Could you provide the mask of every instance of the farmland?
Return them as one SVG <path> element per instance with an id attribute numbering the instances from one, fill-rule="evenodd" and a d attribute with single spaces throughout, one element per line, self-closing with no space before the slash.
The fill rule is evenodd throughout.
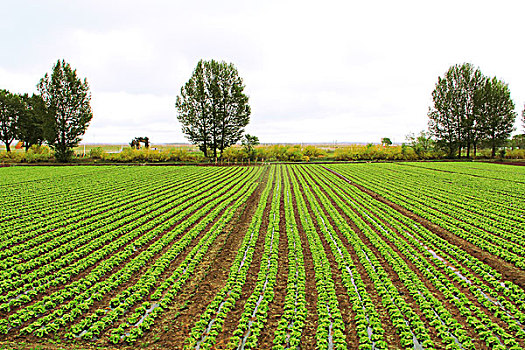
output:
<path id="1" fill-rule="evenodd" d="M 525 167 L 470 162 L 466 163 L 399 163 L 254 166 L 250 167 L 140 166 L 11 167 L 0 170 L 0 344 L 37 344 L 43 347 L 189 349 L 523 349 L 525 340 Z"/>

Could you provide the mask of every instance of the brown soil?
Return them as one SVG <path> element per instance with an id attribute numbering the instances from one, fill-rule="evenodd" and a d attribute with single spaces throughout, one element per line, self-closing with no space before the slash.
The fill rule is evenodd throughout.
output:
<path id="1" fill-rule="evenodd" d="M 485 251 L 471 243 L 457 236 L 424 218 L 420 217 L 407 209 L 399 205 L 388 200 L 374 192 L 362 186 L 351 181 L 334 171 L 324 167 L 323 168 L 333 173 L 348 183 L 356 187 L 381 202 L 388 205 L 402 214 L 419 223 L 444 239 L 459 247 L 471 255 L 482 261 L 493 268 L 501 274 L 503 278 L 509 280 L 525 289 L 525 272 L 511 264 Z"/>
<path id="2" fill-rule="evenodd" d="M 185 340 L 190 333 L 192 327 L 218 292 L 226 283 L 231 266 L 250 223 L 257 206 L 262 190 L 265 185 L 263 181 L 236 215 L 234 220 L 223 230 L 229 234 L 219 236 L 195 271 L 194 276 L 181 290 L 172 307 L 163 313 L 162 319 L 154 325 L 151 331 L 147 333 L 144 340 L 150 349 L 173 349 L 182 348 Z"/>
<path id="3" fill-rule="evenodd" d="M 335 230 L 344 247 L 350 255 L 366 288 L 368 294 L 374 303 L 376 310 L 380 317 L 382 326 L 385 331 L 385 337 L 389 345 L 401 348 L 399 335 L 397 333 L 391 322 L 390 317 L 386 309 L 383 307 L 381 298 L 378 293 L 364 266 L 361 263 L 353 247 L 348 241 L 345 235 L 341 232 L 331 216 L 327 215 L 332 226 Z M 309 180 L 319 187 L 320 191 L 329 199 L 333 206 L 337 211 L 345 220 L 347 224 L 351 227 L 354 232 L 360 232 L 359 228 L 356 225 L 333 200 L 319 185 L 318 181 L 310 174 Z M 355 337 L 355 332 L 351 332 L 349 335 L 347 332 L 347 341 L 350 348 L 357 348 L 357 345 L 352 347 L 351 343 Z M 352 320 L 352 324 L 354 324 L 353 319 Z"/>
<path id="4" fill-rule="evenodd" d="M 325 236 L 322 232 L 325 228 L 320 226 L 315 219 L 317 216 L 313 210 L 312 205 L 307 198 L 304 198 L 309 213 L 316 227 L 328 260 L 329 260 L 339 307 L 345 326 L 345 332 L 347 345 L 349 349 L 357 349 L 359 344 L 355 330 L 356 325 L 354 321 L 354 314 L 352 311 L 350 302 L 347 291 L 342 282 L 342 273 L 330 246 Z M 336 226 L 327 213 L 326 209 L 321 205 L 318 196 L 312 191 L 311 191 L 319 207 L 329 219 L 330 224 L 334 229 Z"/>
<path id="5" fill-rule="evenodd" d="M 459 313 L 459 311 L 455 305 L 444 298 L 442 294 L 419 270 L 414 264 L 410 262 L 402 252 L 391 242 L 385 239 L 383 239 L 398 255 L 402 257 L 409 267 L 418 277 L 432 293 L 436 297 L 441 301 L 447 310 L 451 313 L 454 318 L 464 325 L 467 324 L 466 318 Z M 504 329 L 508 326 L 499 319 L 493 316 L 492 312 L 488 311 L 484 306 L 480 304 L 468 288 L 464 288 L 445 274 L 446 277 L 460 290 L 464 293 L 471 302 L 485 312 L 488 318 L 493 322 L 497 324 Z M 487 347 L 483 340 L 480 340 L 476 330 L 465 326 L 465 329 L 476 346 L 476 348 L 487 349 Z M 438 347 L 442 344 L 436 341 L 438 337 L 434 327 L 426 327 Z M 388 223 L 382 219 L 379 220 L 384 224 L 396 232 Z M 376 229 L 374 229 L 381 237 L 383 235 Z M 425 321 L 424 316 L 420 314 L 423 321 Z M 431 262 L 431 264 L 435 266 L 435 264 Z M 362 216 L 361 218 L 366 221 Z M 403 237 L 401 234 L 399 237 Z M 520 341 L 521 344 L 524 341 Z"/>
<path id="6" fill-rule="evenodd" d="M 506 162 L 500 161 L 496 161 L 491 163 L 500 164 L 508 165 L 519 166 L 525 166 L 525 161 L 521 162 Z"/>
<path id="7" fill-rule="evenodd" d="M 257 283 L 259 270 L 261 265 L 262 256 L 264 249 L 265 238 L 269 223 L 269 219 L 273 189 L 272 189 L 269 196 L 266 207 L 263 213 L 263 217 L 259 233 L 250 267 L 247 273 L 246 281 L 242 289 L 240 298 L 236 301 L 235 305 L 224 321 L 222 330 L 216 338 L 217 340 L 215 348 L 220 349 L 225 348 L 234 331 L 236 330 L 240 319 L 244 311 L 244 305 L 253 292 Z M 241 240 L 242 241 L 251 221 L 249 218 L 247 221 L 248 225 L 244 231 Z M 254 212 L 258 204 L 256 202 Z"/>
<path id="8" fill-rule="evenodd" d="M 276 283 L 273 290 L 274 294 L 273 301 L 268 305 L 267 323 L 264 327 L 259 337 L 258 346 L 262 349 L 271 349 L 273 345 L 274 334 L 282 315 L 284 311 L 284 303 L 287 292 L 287 287 L 289 267 L 288 254 L 289 252 L 287 240 L 285 216 L 284 203 L 284 191 L 281 192 L 280 207 L 280 214 L 279 229 L 280 233 L 279 238 L 279 254 L 278 269 L 276 279 Z"/>
<path id="9" fill-rule="evenodd" d="M 318 325 L 317 302 L 317 293 L 315 281 L 315 273 L 313 260 L 305 230 L 301 222 L 296 199 L 294 194 L 292 197 L 292 204 L 298 231 L 300 236 L 303 253 L 306 282 L 305 291 L 307 314 L 305 325 L 302 335 L 301 342 L 302 349 L 315 349 L 316 345 L 316 340 L 315 336 Z M 289 176 L 293 176 L 290 172 Z M 290 191 L 293 193 L 293 189 Z"/>
<path id="10" fill-rule="evenodd" d="M 91 306 L 89 311 L 83 314 L 87 315 L 97 309 L 106 306 L 114 295 L 122 291 L 135 283 L 151 265 L 146 265 L 133 275 L 131 279 L 117 289 L 106 295 L 103 300 L 97 301 Z M 192 215 L 190 214 L 184 218 L 150 241 L 148 245 L 138 250 L 118 266 L 116 266 L 107 274 L 102 278 L 104 279 L 111 275 L 149 246 L 175 228 L 179 224 Z M 208 224 L 204 230 L 199 233 L 199 234 L 192 242 L 175 260 L 176 263 L 180 262 L 205 233 L 217 220 L 221 216 L 219 215 L 213 222 Z M 32 335 L 28 335 L 22 336 L 13 334 L 10 338 L 16 339 L 20 341 L 27 341 L 37 343 L 44 341 Z M 177 238 L 167 246 L 163 248 L 161 252 L 157 253 L 150 261 L 154 261 L 168 250 L 171 246 L 177 242 Z M 73 278 L 71 282 L 81 279 L 93 269 L 99 263 L 97 263 Z M 199 223 L 205 217 L 201 217 L 194 223 L 187 228 L 184 232 L 179 235 L 179 238 Z M 48 295 L 61 288 L 61 285 L 49 288 L 51 289 L 44 294 L 39 296 L 39 301 L 45 295 Z M 63 335 L 66 331 L 67 325 L 59 331 L 58 335 Z M 21 329 L 31 322 L 32 320 L 23 323 L 19 328 Z M 256 190 L 248 200 L 247 203 L 253 200 L 253 195 L 259 192 Z M 115 254 L 119 251 L 123 250 L 126 246 L 122 246 Z M 104 336 L 98 343 L 103 343 Z M 136 237 L 129 244 L 140 237 Z M 74 323 L 78 322 L 78 319 L 73 322 Z M 221 183 L 225 181 L 224 179 Z M 203 206 L 207 204 L 206 202 Z"/>

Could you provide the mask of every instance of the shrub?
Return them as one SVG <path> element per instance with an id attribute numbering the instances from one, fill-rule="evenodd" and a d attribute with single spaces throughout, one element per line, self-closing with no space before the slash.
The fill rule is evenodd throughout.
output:
<path id="1" fill-rule="evenodd" d="M 103 159 L 105 154 L 106 153 L 102 147 L 94 147 L 96 148 L 92 148 L 89 153 L 89 157 L 92 159 Z"/>

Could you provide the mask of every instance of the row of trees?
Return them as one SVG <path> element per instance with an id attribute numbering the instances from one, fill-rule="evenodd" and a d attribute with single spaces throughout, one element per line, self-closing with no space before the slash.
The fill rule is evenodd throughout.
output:
<path id="1" fill-rule="evenodd" d="M 92 118 L 90 103 L 91 96 L 86 78 L 82 81 L 68 63 L 59 60 L 53 67 L 51 75 L 46 74 L 37 85 L 40 94 L 27 95 L 13 94 L 6 90 L 0 90 L 0 139 L 6 146 L 6 151 L 11 152 L 11 143 L 15 140 L 22 141 L 26 150 L 34 144 L 48 143 L 55 152 L 55 158 L 60 161 L 69 161 L 73 153 L 73 147 L 77 146 L 80 138 L 85 132 Z M 183 132 L 191 142 L 198 145 L 206 158 L 212 156 L 216 159 L 222 155 L 225 149 L 241 140 L 251 112 L 248 102 L 248 96 L 244 94 L 244 84 L 233 64 L 224 62 L 200 60 L 197 65 L 190 79 L 181 89 L 181 93 L 176 100 L 176 107 L 178 111 L 178 119 L 182 125 Z M 243 143 L 249 153 L 253 153 L 253 144 L 257 143 L 257 137 L 246 135 Z M 135 141 L 131 147 L 139 146 Z"/>
<path id="2" fill-rule="evenodd" d="M 469 158 L 473 150 L 474 157 L 479 147 L 490 147 L 493 158 L 496 154 L 496 149 L 507 141 L 512 131 L 516 116 L 508 85 L 495 77 L 486 77 L 470 63 L 452 66 L 443 77 L 439 77 L 435 89 L 432 94 L 434 104 L 429 110 L 429 133 L 423 132 L 418 135 L 409 135 L 408 140 L 417 155 L 424 158 L 436 148 L 446 150 L 449 157 L 461 157 L 463 150 Z M 247 96 L 243 93 L 244 85 L 234 65 L 223 62 L 200 60 L 190 79 L 183 87 L 176 101 L 178 119 L 182 125 L 182 131 L 192 143 L 199 145 L 205 156 L 222 157 L 225 149 L 240 140 L 245 127 L 249 121 L 250 109 Z M 381 141 L 384 147 L 393 143 L 390 139 L 384 137 Z M 525 109 L 523 113 L 525 120 Z"/>
<path id="3" fill-rule="evenodd" d="M 6 146 L 6 150 L 10 152 L 10 145 L 15 140 L 21 141 L 26 149 L 35 144 L 41 145 L 45 141 L 55 152 L 55 158 L 60 161 L 65 162 L 70 160 L 73 153 L 73 147 L 77 146 L 86 130 L 93 116 L 90 105 L 91 96 L 87 80 L 78 78 L 75 70 L 63 60 L 59 60 L 53 67 L 50 75 L 46 73 L 37 86 L 39 94 L 15 94 L 5 90 L 0 90 L 0 139 Z"/>
<path id="4" fill-rule="evenodd" d="M 461 157 L 462 151 L 466 149 L 466 156 L 470 157 L 472 149 L 475 157 L 478 146 L 489 146 L 492 150 L 492 157 L 496 155 L 496 149 L 506 141 L 514 129 L 514 125 L 517 115 L 514 110 L 515 106 L 510 96 L 510 91 L 507 84 L 495 77 L 488 77 L 483 75 L 480 70 L 469 63 L 451 66 L 443 77 L 439 77 L 435 88 L 432 94 L 433 106 L 429 108 L 429 131 L 439 146 L 447 150 L 450 157 Z"/>
<path id="5" fill-rule="evenodd" d="M 408 141 L 418 156 L 424 157 L 434 145 L 446 150 L 450 157 L 461 156 L 463 149 L 469 158 L 473 149 L 474 156 L 479 146 L 490 146 L 494 157 L 497 149 L 511 134 L 516 117 L 508 85 L 494 77 L 485 77 L 477 67 L 467 63 L 450 67 L 444 76 L 440 77 L 432 94 L 434 104 L 429 110 L 429 132 L 418 135 L 409 135 Z M 48 143 L 54 150 L 58 161 L 68 161 L 73 153 L 72 148 L 76 146 L 92 118 L 90 103 L 91 96 L 87 81 L 78 78 L 75 70 L 67 63 L 59 60 L 54 66 L 50 75 L 46 74 L 37 85 L 40 94 L 27 95 L 13 94 L 5 90 L 0 90 L 0 138 L 9 153 L 12 140 L 21 140 L 27 149 L 34 144 Z M 221 158 L 225 149 L 241 140 L 251 112 L 243 81 L 232 63 L 200 60 L 189 81 L 183 86 L 175 104 L 183 132 L 192 143 L 197 144 L 206 157 Z M 253 145 L 259 143 L 256 137 L 245 135 L 243 145 L 250 158 L 255 158 Z M 389 138 L 380 140 L 384 147 L 393 144 Z M 525 108 L 522 115 L 525 127 Z"/>
<path id="6" fill-rule="evenodd" d="M 5 144 L 7 152 L 11 151 L 10 145 L 16 139 L 22 141 L 26 150 L 33 144 L 41 144 L 44 140 L 43 131 L 45 108 L 44 102 L 40 95 L 33 94 L 31 97 L 27 94 L 20 95 L 11 93 L 6 90 L 0 90 L 0 140 Z"/>

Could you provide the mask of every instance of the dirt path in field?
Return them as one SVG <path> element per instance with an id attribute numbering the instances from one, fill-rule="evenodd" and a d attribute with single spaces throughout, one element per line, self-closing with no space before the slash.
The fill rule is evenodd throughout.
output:
<path id="1" fill-rule="evenodd" d="M 263 216 L 262 222 L 259 231 L 259 235 L 254 250 L 253 258 L 250 267 L 247 272 L 246 281 L 241 291 L 241 295 L 224 321 L 222 331 L 217 335 L 216 340 L 215 349 L 225 349 L 233 333 L 237 328 L 240 319 L 244 311 L 245 304 L 253 292 L 257 283 L 260 268 L 265 245 L 265 239 L 268 228 L 272 197 L 276 184 L 274 184 L 267 201 Z M 247 223 L 246 229 L 244 230 L 240 239 L 239 245 L 242 241 L 251 221 L 251 216 L 246 219 Z M 258 201 L 254 207 L 254 213 L 257 206 Z M 235 257 L 237 250 L 233 254 L 233 259 Z M 226 279 L 229 277 L 226 274 Z"/>
<path id="2" fill-rule="evenodd" d="M 284 303 L 287 292 L 287 287 L 289 268 L 288 253 L 289 253 L 287 236 L 286 231 L 286 222 L 284 204 L 284 191 L 282 191 L 280 201 L 279 242 L 279 253 L 278 268 L 274 290 L 274 297 L 272 302 L 268 306 L 267 323 L 264 327 L 258 339 L 258 347 L 262 349 L 271 349 L 273 345 L 274 334 L 282 315 L 284 311 Z M 283 180 L 280 185 L 283 189 Z"/>
<path id="3" fill-rule="evenodd" d="M 318 323 L 317 302 L 318 298 L 315 280 L 315 274 L 313 258 L 310 249 L 310 247 L 306 233 L 301 221 L 296 198 L 294 194 L 292 181 L 290 184 L 291 191 L 292 205 L 299 235 L 300 236 L 303 253 L 305 272 L 306 283 L 305 284 L 305 292 L 307 315 L 305 322 L 305 326 L 302 333 L 301 342 L 302 349 L 316 349 L 316 340 L 315 336 L 317 331 Z M 288 173 L 290 179 L 293 175 L 289 172 Z"/>
<path id="4" fill-rule="evenodd" d="M 193 276 L 180 291 L 172 307 L 164 313 L 161 320 L 153 326 L 152 330 L 145 335 L 144 340 L 148 348 L 155 349 L 181 349 L 192 328 L 216 294 L 226 283 L 230 269 L 242 241 L 247 231 L 258 204 L 260 197 L 268 179 L 268 169 L 262 176 L 258 187 L 239 211 L 232 222 L 228 224 L 224 230 L 227 234 L 218 235 L 217 239 L 195 271 Z"/>
<path id="5" fill-rule="evenodd" d="M 381 202 L 388 205 L 402 214 L 419 223 L 444 239 L 452 243 L 493 268 L 501 274 L 503 278 L 509 280 L 525 289 L 525 272 L 511 264 L 485 251 L 471 243 L 455 235 L 430 221 L 419 216 L 399 205 L 390 201 L 385 198 L 361 185 L 353 182 L 335 171 L 322 166 L 326 170 L 334 174 L 348 183 L 354 186 Z"/>
<path id="6" fill-rule="evenodd" d="M 501 161 L 501 162 L 496 161 L 494 162 L 486 162 L 488 163 L 492 163 L 505 165 L 520 166 L 525 166 L 525 162 L 505 162 Z"/>
<path id="7" fill-rule="evenodd" d="M 161 322 L 155 325 L 151 332 L 148 332 L 145 338 L 148 342 L 149 347 L 155 349 L 182 349 L 184 342 L 189 335 L 191 330 L 203 312 L 216 295 L 226 283 L 232 264 L 257 207 L 259 199 L 268 179 L 268 169 L 261 176 L 258 187 L 224 230 L 227 234 L 223 234 L 219 236 L 195 271 L 193 278 L 188 281 L 177 296 L 173 306 L 163 314 Z"/>

